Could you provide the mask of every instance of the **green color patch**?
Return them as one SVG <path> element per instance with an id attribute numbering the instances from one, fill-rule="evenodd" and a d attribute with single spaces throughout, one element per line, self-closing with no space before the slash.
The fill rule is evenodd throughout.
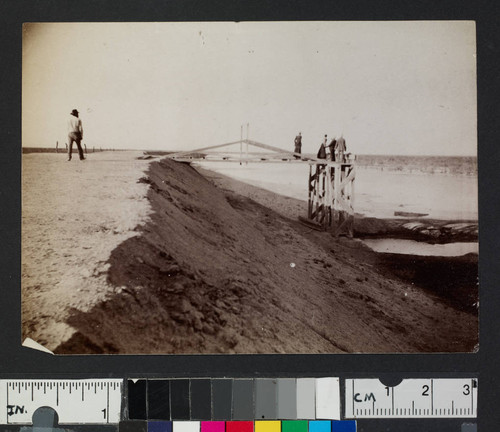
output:
<path id="1" fill-rule="evenodd" d="M 306 420 L 283 420 L 282 423 L 282 432 L 308 432 L 308 421 Z"/>

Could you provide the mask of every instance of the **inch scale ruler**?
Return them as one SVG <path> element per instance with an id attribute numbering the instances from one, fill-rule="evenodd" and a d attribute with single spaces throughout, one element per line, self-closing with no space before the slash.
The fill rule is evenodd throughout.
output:
<path id="1" fill-rule="evenodd" d="M 57 412 L 60 424 L 110 424 L 119 423 L 121 414 L 121 406 L 123 379 L 87 379 L 85 380 L 0 380 L 0 406 L 5 408 L 0 409 L 0 425 L 16 424 L 23 425 L 32 423 L 32 415 L 39 407 L 51 407 Z"/>
<path id="2" fill-rule="evenodd" d="M 452 378 L 406 379 L 394 387 L 386 386 L 377 379 L 344 379 L 344 399 L 337 389 L 337 396 L 328 403 L 340 407 L 340 399 L 344 400 L 345 414 L 340 418 L 357 420 L 370 419 L 414 419 L 424 418 L 473 419 L 477 418 L 477 399 L 478 383 L 476 378 Z M 124 394 L 124 379 L 46 380 L 35 379 L 31 380 L 0 380 L 0 425 L 31 425 L 33 415 L 38 408 L 49 407 L 57 412 L 59 424 L 102 425 L 119 423 L 130 419 L 122 415 L 128 412 L 127 404 L 130 394 Z M 158 420 L 180 420 L 172 417 Z"/>
<path id="3" fill-rule="evenodd" d="M 457 379 L 439 378 L 437 379 L 406 379 L 396 386 L 392 387 L 386 386 L 377 379 L 345 379 L 345 417 L 351 419 L 376 418 L 477 418 L 477 379 Z"/>

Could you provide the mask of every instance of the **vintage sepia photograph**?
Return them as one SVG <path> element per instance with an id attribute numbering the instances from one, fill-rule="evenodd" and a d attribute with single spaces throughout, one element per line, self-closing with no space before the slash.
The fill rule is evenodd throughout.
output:
<path id="1" fill-rule="evenodd" d="M 471 353 L 479 349 L 479 329 L 476 32 L 474 21 L 298 21 L 286 22 L 29 23 L 23 24 L 22 89 L 22 266 L 21 283 L 22 345 L 59 354 L 194 354 Z"/>

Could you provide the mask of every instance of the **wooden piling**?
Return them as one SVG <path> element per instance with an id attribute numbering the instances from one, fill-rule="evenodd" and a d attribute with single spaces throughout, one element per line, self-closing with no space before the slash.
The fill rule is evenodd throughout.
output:
<path id="1" fill-rule="evenodd" d="M 335 236 L 346 235 L 352 238 L 354 230 L 354 212 L 353 202 L 355 174 L 355 169 L 354 164 L 350 163 L 311 161 L 310 163 L 308 187 L 308 208 L 307 219 L 299 218 L 303 221 L 316 228 L 332 232 Z"/>

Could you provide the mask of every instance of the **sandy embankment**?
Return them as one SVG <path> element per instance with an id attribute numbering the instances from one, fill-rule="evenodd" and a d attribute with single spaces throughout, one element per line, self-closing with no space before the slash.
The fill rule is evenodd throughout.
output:
<path id="1" fill-rule="evenodd" d="M 80 162 L 77 158 L 67 163 L 65 153 L 35 153 L 23 155 L 22 196 L 22 337 L 29 337 L 52 350 L 74 333 L 75 329 L 66 324 L 72 310 L 87 311 L 108 297 L 115 287 L 107 283 L 108 260 L 112 250 L 125 240 L 140 233 L 136 230 L 148 220 L 151 209 L 147 196 L 147 186 L 136 182 L 147 168 L 150 161 L 135 160 L 142 152 L 104 152 L 89 154 L 86 161 Z"/>
<path id="2" fill-rule="evenodd" d="M 284 217 L 270 207 L 291 214 L 303 204 L 223 177 L 207 179 L 190 166 L 170 161 L 152 162 L 145 176 L 140 172 L 148 167 L 146 161 L 134 161 L 132 153 L 114 153 L 93 156 L 80 166 L 77 161 L 67 164 L 53 155 L 25 157 L 23 225 L 23 335 L 31 337 L 59 353 L 287 353 L 471 351 L 477 343 L 478 315 L 399 279 L 374 254 L 355 242 L 307 229 L 293 219 Z M 250 194 L 256 199 L 270 206 L 266 207 L 244 195 Z M 40 195 L 49 189 L 47 200 Z M 113 163 L 105 158 L 118 158 Z"/>

